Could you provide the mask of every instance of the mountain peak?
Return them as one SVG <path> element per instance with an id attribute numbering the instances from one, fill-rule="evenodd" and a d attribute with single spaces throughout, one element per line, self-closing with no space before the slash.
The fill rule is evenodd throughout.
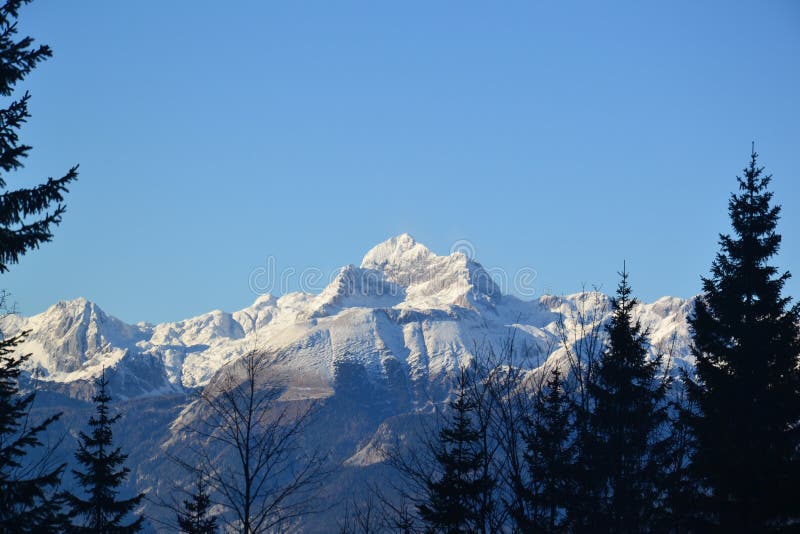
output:
<path id="1" fill-rule="evenodd" d="M 429 258 L 434 255 L 428 248 L 417 242 L 409 233 L 404 233 L 391 238 L 373 247 L 363 258 L 361 264 L 361 268 L 384 270 L 388 267 L 389 268 L 412 264 L 421 260 Z"/>
<path id="2" fill-rule="evenodd" d="M 405 289 L 404 306 L 420 309 L 441 309 L 455 305 L 463 307 L 472 307 L 479 302 L 494 304 L 500 297 L 500 291 L 483 268 L 464 254 L 456 252 L 449 255 L 439 256 L 415 240 L 411 235 L 404 233 L 381 243 L 372 248 L 363 258 L 361 268 L 366 270 L 379 271 L 386 280 Z"/>
<path id="3" fill-rule="evenodd" d="M 52 306 L 69 307 L 84 307 L 94 304 L 85 297 L 77 297 L 73 299 L 60 300 Z"/>
<path id="4" fill-rule="evenodd" d="M 70 300 L 61 300 L 51 306 L 44 312 L 40 315 L 47 316 L 58 316 L 65 315 L 90 317 L 94 314 L 99 315 L 104 315 L 104 311 L 93 302 L 83 297 L 78 297 Z"/>

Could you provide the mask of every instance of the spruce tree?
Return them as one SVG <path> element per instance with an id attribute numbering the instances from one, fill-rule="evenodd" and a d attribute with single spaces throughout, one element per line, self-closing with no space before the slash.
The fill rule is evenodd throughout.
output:
<path id="1" fill-rule="evenodd" d="M 31 188 L 7 190 L 5 174 L 20 169 L 31 148 L 20 141 L 19 130 L 29 117 L 28 104 L 31 95 L 27 93 L 12 99 L 0 112 L 0 190 L 4 190 L 0 198 L 0 273 L 8 271 L 9 265 L 18 263 L 21 256 L 52 238 L 52 229 L 60 223 L 64 212 L 63 195 L 67 190 L 67 185 L 77 178 L 77 167 L 73 167 L 60 179 L 49 178 L 46 182 Z M 52 55 L 51 49 L 45 45 L 34 47 L 32 37 L 15 38 L 19 8 L 31 0 L 7 0 L 0 8 L 0 97 L 11 97 L 14 93 L 17 83 L 23 80 L 37 64 Z"/>
<path id="2" fill-rule="evenodd" d="M 19 335 L 0 341 L 0 532 L 35 532 L 56 531 L 63 528 L 66 520 L 61 511 L 61 500 L 56 493 L 65 464 L 53 466 L 48 462 L 41 463 L 41 458 L 31 461 L 29 454 L 43 446 L 42 437 L 50 425 L 60 417 L 59 413 L 37 422 L 30 422 L 30 410 L 35 397 L 34 393 L 22 394 L 19 389 L 19 378 L 22 371 L 21 366 L 31 355 L 14 356 L 14 350 L 25 335 Z M 46 459 L 48 451 L 43 451 Z"/>
<path id="3" fill-rule="evenodd" d="M 598 510 L 598 506 L 604 485 L 603 480 L 605 470 L 598 468 L 593 457 L 596 450 L 598 441 L 594 433 L 591 423 L 591 396 L 588 391 L 591 380 L 584 380 L 584 386 L 587 391 L 582 400 L 581 395 L 576 395 L 570 398 L 570 407 L 573 419 L 574 436 L 572 445 L 574 453 L 574 461 L 571 480 L 573 489 L 565 504 L 568 530 L 572 532 L 593 532 Z M 594 379 L 593 374 L 596 366 L 590 366 L 591 372 L 586 372 L 586 377 Z"/>
<path id="4" fill-rule="evenodd" d="M 769 261 L 779 250 L 781 236 L 776 231 L 781 207 L 772 204 L 772 192 L 768 190 L 771 178 L 757 164 L 757 155 L 753 149 L 743 177 L 738 177 L 739 192 L 731 195 L 728 206 L 733 233 L 720 235 L 720 250 L 712 264 L 710 277 L 703 279 L 703 293 L 697 301 L 690 323 L 693 339 L 692 352 L 696 360 L 696 377 L 687 377 L 688 394 L 698 409 L 686 416 L 697 442 L 690 467 L 700 487 L 699 518 L 726 531 L 761 531 L 800 520 L 800 505 L 795 495 L 799 486 L 797 429 L 800 418 L 800 374 L 797 363 L 800 352 L 799 307 L 781 293 L 790 275 L 787 271 L 782 274 Z"/>
<path id="5" fill-rule="evenodd" d="M 523 433 L 525 444 L 524 456 L 528 469 L 531 483 L 525 496 L 531 517 L 515 518 L 519 531 L 558 532 L 565 530 L 566 505 L 573 491 L 574 459 L 572 414 L 570 399 L 564 388 L 564 383 L 560 370 L 554 367 L 544 387 L 537 393 L 534 403 L 534 415 L 526 421 L 526 429 Z"/>
<path id="6" fill-rule="evenodd" d="M 131 470 L 127 467 L 121 467 L 128 455 L 122 453 L 120 447 L 114 447 L 112 425 L 120 418 L 122 414 L 110 415 L 109 405 L 111 398 L 106 390 L 108 383 L 103 373 L 97 381 L 98 390 L 93 399 L 97 413 L 89 419 L 90 436 L 81 431 L 79 447 L 75 457 L 85 470 L 72 470 L 77 482 L 84 490 L 86 497 L 82 498 L 72 493 L 66 493 L 67 502 L 71 510 L 71 516 L 83 518 L 82 524 L 73 527 L 73 531 L 100 534 L 117 534 L 137 532 L 142 528 L 143 517 L 138 517 L 131 524 L 123 525 L 124 518 L 143 500 L 144 494 L 139 494 L 129 499 L 118 499 L 118 490 Z"/>
<path id="7" fill-rule="evenodd" d="M 481 434 L 475 419 L 475 400 L 470 397 L 468 371 L 462 369 L 456 384 L 455 397 L 448 403 L 449 413 L 432 446 L 438 474 L 426 481 L 425 501 L 417 507 L 420 515 L 425 523 L 428 532 L 445 533 L 449 534 L 487 532 L 487 516 L 492 510 L 485 510 L 486 496 L 494 486 L 494 481 L 484 468 L 487 452 L 482 443 Z"/>
<path id="8" fill-rule="evenodd" d="M 202 475 L 198 475 L 195 485 L 195 490 L 188 500 L 183 500 L 183 508 L 178 513 L 177 521 L 181 532 L 189 534 L 213 534 L 216 532 L 217 524 L 216 516 L 210 515 L 211 502 L 206 481 Z"/>
<path id="9" fill-rule="evenodd" d="M 686 388 L 675 387 L 670 403 L 669 430 L 669 446 L 666 454 L 663 507 L 655 531 L 692 532 L 697 526 L 692 517 L 692 512 L 699 498 L 698 488 L 690 469 L 690 458 L 695 445 L 694 437 L 686 416 L 693 410 L 693 404 L 688 397 Z M 685 379 L 686 371 L 682 369 L 682 374 Z"/>
<path id="10" fill-rule="evenodd" d="M 0 7 L 0 97 L 7 100 L 0 107 L 0 273 L 7 272 L 11 264 L 16 264 L 25 253 L 50 240 L 53 228 L 60 223 L 64 208 L 62 201 L 68 184 L 77 178 L 77 168 L 72 168 L 63 178 L 51 179 L 35 187 L 7 190 L 7 175 L 22 167 L 31 147 L 20 142 L 19 130 L 30 116 L 28 109 L 29 93 L 13 97 L 17 85 L 42 61 L 53 54 L 47 45 L 34 46 L 32 37 L 16 38 L 19 9 L 30 0 L 6 0 Z M 41 450 L 43 436 L 60 413 L 37 422 L 30 419 L 30 412 L 35 397 L 34 393 L 22 394 L 18 385 L 22 367 L 31 355 L 17 355 L 13 352 L 29 332 L 25 332 L 6 339 L 0 332 L 0 532 L 33 531 L 59 531 L 65 520 L 60 512 L 60 500 L 54 495 L 65 467 L 50 465 L 48 452 Z M 31 453 L 40 455 L 36 460 L 31 460 Z M 0 299 L 4 302 L 6 294 L 1 292 Z"/>
<path id="11" fill-rule="evenodd" d="M 592 408 L 588 416 L 589 432 L 582 461 L 590 468 L 595 500 L 593 513 L 587 518 L 580 518 L 579 523 L 595 532 L 641 532 L 650 529 L 658 516 L 668 443 L 665 433 L 668 414 L 666 399 L 669 381 L 660 377 L 661 357 L 650 358 L 648 332 L 632 314 L 637 301 L 633 298 L 627 272 L 623 271 L 616 295 L 612 302 L 612 316 L 606 328 L 607 336 L 605 349 L 598 362 L 593 381 L 588 385 Z"/>

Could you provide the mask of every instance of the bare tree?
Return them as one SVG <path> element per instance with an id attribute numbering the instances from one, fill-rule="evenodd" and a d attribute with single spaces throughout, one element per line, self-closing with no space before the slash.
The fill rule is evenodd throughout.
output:
<path id="1" fill-rule="evenodd" d="M 496 445 L 493 455 L 493 469 L 499 482 L 495 499 L 501 504 L 495 518 L 496 530 L 510 530 L 523 517 L 528 515 L 525 493 L 531 482 L 524 458 L 525 445 L 524 432 L 534 408 L 534 399 L 548 374 L 547 359 L 557 345 L 556 337 L 547 338 L 544 342 L 530 346 L 519 344 L 512 332 L 497 352 L 490 345 L 475 350 L 480 356 L 476 375 L 480 377 L 480 383 L 476 383 L 475 392 L 483 390 L 491 409 L 486 411 L 488 440 Z"/>
<path id="2" fill-rule="evenodd" d="M 317 411 L 317 403 L 311 400 L 285 402 L 281 397 L 286 387 L 271 381 L 272 362 L 266 354 L 251 350 L 239 360 L 227 366 L 217 378 L 201 392 L 192 419 L 182 430 L 198 439 L 190 447 L 196 455 L 196 461 L 183 463 L 185 468 L 206 473 L 213 501 L 228 510 L 227 518 L 230 529 L 247 534 L 285 529 L 290 522 L 313 511 L 313 501 L 327 471 L 327 455 L 305 442 L 307 429 Z"/>
<path id="3" fill-rule="evenodd" d="M 575 389 L 573 393 L 579 408 L 589 411 L 589 384 L 593 379 L 592 374 L 596 367 L 596 363 L 603 351 L 605 339 L 603 327 L 609 312 L 609 299 L 596 288 L 589 290 L 584 288 L 577 296 L 575 307 L 566 313 L 560 313 L 556 325 L 557 335 L 567 363 L 569 378 Z"/>
<path id="4" fill-rule="evenodd" d="M 345 505 L 344 515 L 339 521 L 339 534 L 374 534 L 382 531 L 383 525 L 383 512 L 375 494 L 369 493 L 366 498 L 360 501 L 354 497 Z"/>
<path id="5" fill-rule="evenodd" d="M 521 487 L 526 484 L 522 453 L 522 420 L 530 406 L 532 382 L 529 371 L 532 365 L 538 367 L 550 352 L 554 343 L 539 347 L 519 346 L 512 333 L 496 348 L 489 343 L 476 343 L 473 351 L 474 357 L 460 367 L 454 381 L 469 403 L 469 411 L 477 436 L 480 464 L 475 466 L 476 476 L 493 482 L 477 495 L 474 511 L 480 520 L 471 526 L 477 532 L 504 532 L 513 528 L 513 517 L 520 504 Z M 437 459 L 441 455 L 442 447 L 439 437 L 441 429 L 452 407 L 433 404 L 434 414 L 419 413 L 416 429 L 412 436 L 398 441 L 383 451 L 388 463 L 400 476 L 401 482 L 393 485 L 390 493 L 384 488 L 376 492 L 384 514 L 390 519 L 387 528 L 407 532 L 419 532 L 427 530 L 416 511 L 430 499 L 429 490 L 431 483 L 440 479 L 441 474 Z"/>

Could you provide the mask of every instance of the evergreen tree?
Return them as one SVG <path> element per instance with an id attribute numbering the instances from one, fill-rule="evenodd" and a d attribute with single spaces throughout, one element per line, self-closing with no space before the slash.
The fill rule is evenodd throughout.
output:
<path id="1" fill-rule="evenodd" d="M 49 426 L 60 417 L 60 413 L 33 424 L 30 420 L 30 410 L 35 396 L 33 392 L 23 396 L 19 390 L 19 379 L 22 365 L 31 355 L 14 356 L 14 351 L 25 335 L 20 335 L 0 341 L 0 532 L 36 532 L 60 530 L 65 524 L 65 518 L 61 512 L 61 501 L 55 494 L 66 464 L 54 466 L 40 458 L 31 462 L 29 453 L 43 446 L 41 438 Z"/>
<path id="2" fill-rule="evenodd" d="M 781 207 L 772 205 L 772 192 L 767 190 L 771 179 L 758 164 L 754 149 L 743 177 L 737 177 L 740 192 L 732 194 L 728 207 L 734 235 L 720 235 L 720 250 L 711 266 L 711 277 L 703 279 L 703 296 L 698 299 L 690 322 L 693 339 L 692 352 L 696 359 L 696 378 L 687 377 L 688 394 L 697 407 L 696 413 L 686 413 L 696 441 L 691 467 L 701 490 L 699 518 L 726 531 L 761 531 L 800 519 L 800 506 L 795 495 L 800 483 L 798 476 L 797 424 L 800 419 L 800 373 L 797 368 L 800 351 L 800 308 L 782 295 L 784 284 L 791 277 L 788 272 L 781 274 L 768 261 L 778 252 L 781 238 L 776 232 Z"/>
<path id="3" fill-rule="evenodd" d="M 210 515 L 211 500 L 205 480 L 202 475 L 198 475 L 195 490 L 190 499 L 183 501 L 183 508 L 178 514 L 178 524 L 181 531 L 188 534 L 212 534 L 216 533 L 217 523 L 216 517 Z"/>
<path id="4" fill-rule="evenodd" d="M 49 417 L 39 422 L 30 421 L 30 411 L 35 397 L 33 393 L 23 395 L 19 388 L 19 380 L 23 365 L 31 355 L 15 355 L 14 350 L 25 338 L 27 332 L 8 338 L 0 335 L 0 532 L 59 531 L 65 520 L 60 511 L 60 500 L 54 495 L 65 466 L 50 466 L 48 451 L 41 451 L 43 435 L 60 414 Z M 65 207 L 61 204 L 67 185 L 77 177 L 76 168 L 71 169 L 64 177 L 27 189 L 6 190 L 6 175 L 20 168 L 31 147 L 20 143 L 19 131 L 29 116 L 27 104 L 31 95 L 27 93 L 9 100 L 0 110 L 0 273 L 8 271 L 10 264 L 16 264 L 22 255 L 51 239 L 53 227 L 59 224 Z M 51 49 L 45 45 L 34 47 L 31 37 L 16 38 L 19 9 L 30 0 L 6 0 L 0 7 L 0 96 L 7 98 L 12 96 L 17 85 L 42 61 L 51 55 Z M 31 460 L 31 452 L 40 456 Z M 0 299 L 4 302 L 6 294 L 2 293 Z"/>
<path id="5" fill-rule="evenodd" d="M 655 531 L 691 532 L 699 526 L 692 519 L 692 512 L 699 497 L 698 488 L 690 469 L 690 458 L 695 445 L 695 440 L 686 416 L 693 410 L 693 403 L 689 399 L 685 388 L 674 388 L 674 398 L 670 401 L 669 432 L 669 445 L 665 463 L 664 496 L 663 507 L 656 525 Z M 685 378 L 685 370 L 682 372 Z"/>
<path id="6" fill-rule="evenodd" d="M 616 296 L 612 301 L 613 314 L 606 328 L 607 336 L 605 349 L 598 362 L 593 381 L 588 385 L 592 408 L 588 415 L 588 431 L 581 460 L 590 471 L 590 479 L 596 501 L 589 517 L 578 518 L 578 524 L 597 532 L 641 532 L 651 528 L 658 514 L 663 486 L 664 466 L 668 449 L 668 439 L 664 437 L 668 414 L 666 399 L 669 381 L 660 377 L 661 357 L 648 358 L 648 333 L 632 315 L 637 302 L 632 296 L 627 272 L 623 271 Z"/>
<path id="7" fill-rule="evenodd" d="M 127 457 L 118 446 L 114 448 L 112 426 L 122 414 L 110 415 L 109 403 L 112 398 L 106 393 L 107 382 L 103 373 L 97 382 L 98 390 L 93 399 L 96 406 L 96 415 L 90 418 L 91 436 L 81 432 L 79 447 L 75 456 L 79 463 L 84 466 L 85 471 L 73 470 L 77 481 L 87 495 L 84 499 L 72 493 L 66 493 L 67 502 L 71 509 L 71 517 L 80 516 L 84 518 L 83 525 L 74 527 L 75 532 L 103 534 L 133 533 L 140 530 L 144 519 L 140 516 L 128 525 L 122 525 L 123 520 L 143 500 L 144 494 L 140 494 L 128 499 L 118 499 L 118 490 L 131 470 L 126 467 L 121 467 Z"/>
<path id="8" fill-rule="evenodd" d="M 523 436 L 525 443 L 524 457 L 528 468 L 531 482 L 525 497 L 531 517 L 517 518 L 516 522 L 520 531 L 559 532 L 565 530 L 566 505 L 574 489 L 573 484 L 574 466 L 573 431 L 570 399 L 564 389 L 564 383 L 560 370 L 554 367 L 544 388 L 537 393 L 534 405 L 534 417 L 526 422 L 526 429 Z"/>
<path id="9" fill-rule="evenodd" d="M 68 184 L 77 178 L 77 167 L 73 167 L 66 175 L 58 179 L 49 178 L 46 182 L 35 187 L 4 191 L 0 197 L 0 273 L 8 271 L 8 265 L 17 263 L 22 255 L 52 238 L 52 228 L 60 223 L 65 207 L 61 203 Z M 7 0 L 0 8 L 0 96 L 10 97 L 18 83 L 40 62 L 52 55 L 51 49 L 45 45 L 33 47 L 33 39 L 28 36 L 15 41 L 17 30 L 16 22 L 20 7 L 31 0 Z M 0 180 L 0 189 L 6 189 L 5 174 L 20 168 L 31 147 L 20 142 L 18 131 L 30 115 L 27 106 L 30 96 L 28 92 L 10 101 L 6 107 L 0 109 Z"/>
<path id="10" fill-rule="evenodd" d="M 492 510 L 486 510 L 486 495 L 494 488 L 494 481 L 485 469 L 487 452 L 482 444 L 481 433 L 475 421 L 475 401 L 470 397 L 468 371 L 462 369 L 458 380 L 454 398 L 448 404 L 449 412 L 433 446 L 438 475 L 426 481 L 426 499 L 418 508 L 420 516 L 426 524 L 428 532 L 445 533 L 450 534 L 488 532 L 487 519 Z"/>

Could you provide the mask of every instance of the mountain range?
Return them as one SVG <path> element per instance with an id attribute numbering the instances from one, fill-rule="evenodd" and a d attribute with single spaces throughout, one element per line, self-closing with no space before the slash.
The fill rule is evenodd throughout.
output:
<path id="1" fill-rule="evenodd" d="M 604 322 L 610 315 L 609 296 L 593 291 L 525 300 L 503 293 L 485 268 L 464 254 L 437 255 L 405 233 L 377 245 L 367 252 L 359 264 L 342 267 L 326 288 L 318 294 L 300 292 L 259 296 L 251 306 L 235 312 L 214 311 L 177 322 L 128 324 L 103 311 L 97 304 L 83 299 L 59 302 L 40 314 L 29 317 L 10 315 L 0 320 L 0 330 L 6 337 L 29 329 L 30 333 L 19 351 L 32 353 L 27 369 L 45 394 L 44 405 L 68 411 L 61 430 L 73 436 L 91 407 L 92 380 L 105 368 L 112 394 L 124 407 L 122 445 L 130 449 L 135 468 L 131 483 L 140 490 L 155 491 L 163 482 L 158 475 L 172 441 L 174 422 L 194 400 L 193 395 L 215 379 L 222 369 L 253 349 L 273 359 L 286 383 L 285 399 L 316 399 L 331 407 L 320 434 L 328 436 L 336 461 L 355 471 L 382 460 L 369 447 L 390 433 L 404 416 L 446 399 L 453 370 L 491 349 L 498 349 L 510 339 L 530 356 L 519 361 L 532 373 L 546 361 L 563 362 L 566 346 L 582 337 L 581 319 Z M 665 297 L 638 306 L 637 315 L 648 328 L 654 351 L 668 346 L 673 365 L 691 366 L 687 320 L 693 300 Z M 362 368 L 366 381 L 347 384 L 339 371 L 349 364 Z M 589 306 L 601 313 L 586 316 Z"/>

